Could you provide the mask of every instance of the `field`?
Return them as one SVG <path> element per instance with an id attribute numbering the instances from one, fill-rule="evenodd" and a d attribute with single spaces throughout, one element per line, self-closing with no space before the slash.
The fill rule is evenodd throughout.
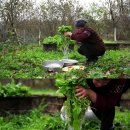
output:
<path id="1" fill-rule="evenodd" d="M 26 78 L 37 79 L 56 78 L 61 77 L 67 75 L 71 75 L 72 73 L 77 74 L 83 75 L 87 78 L 101 78 L 105 77 L 112 78 L 118 78 L 122 76 L 126 78 L 130 78 L 130 48 L 121 49 L 115 50 L 107 50 L 103 57 L 99 57 L 99 61 L 91 63 L 88 65 L 83 64 L 86 60 L 84 56 L 80 55 L 77 51 L 77 46 L 74 50 L 70 50 L 68 54 L 68 58 L 78 60 L 80 65 L 84 65 L 86 69 L 81 70 L 66 72 L 62 73 L 52 74 L 47 73 L 43 68 L 42 63 L 47 60 L 60 60 L 64 58 L 63 52 L 59 51 L 47 51 L 43 50 L 43 46 L 36 44 L 30 44 L 28 45 L 19 46 L 15 45 L 5 46 L 0 47 L 0 78 L 13 78 L 28 79 Z M 12 115 L 8 113 L 6 116 L 0 116 L 0 130 L 67 130 L 66 123 L 60 119 L 60 113 L 48 114 L 44 114 L 42 111 L 44 106 L 39 106 L 39 107 L 25 114 L 17 115 Z M 48 90 L 51 95 L 63 96 L 61 94 L 56 92 L 48 89 L 40 90 L 42 89 L 35 89 L 31 90 L 26 88 L 20 90 L 16 87 L 14 92 L 14 86 L 12 82 L 12 87 L 7 86 L 8 88 L 6 89 L 1 86 L 1 90 L 5 90 L 0 92 L 1 96 L 8 96 L 19 95 L 22 91 L 22 95 L 28 94 L 29 95 L 48 95 Z M 126 130 L 130 129 L 130 122 L 129 120 L 130 116 L 130 112 L 127 110 L 117 108 L 116 112 L 116 116 L 114 122 L 116 126 L 116 130 Z M 100 124 L 94 121 L 85 120 L 82 130 L 99 130 Z"/>
<path id="2" fill-rule="evenodd" d="M 12 114 L 8 112 L 5 116 L 0 115 L 0 130 L 68 130 L 68 129 L 65 122 L 60 118 L 60 111 L 53 113 L 48 114 L 43 112 L 47 104 L 43 102 L 36 108 L 32 110 L 30 109 L 27 113 L 18 115 Z M 11 84 L 1 85 L 0 86 L 0 97 L 2 98 L 6 97 L 5 98 L 9 96 L 16 97 L 15 99 L 20 96 L 42 95 L 60 96 L 64 96 L 63 95 L 55 90 L 49 89 L 32 89 L 24 85 L 20 84 L 14 84 L 16 83 L 12 80 Z M 119 129 L 125 130 L 129 130 L 130 128 L 130 119 L 129 121 L 130 115 L 130 111 L 122 107 L 117 107 L 116 110 L 116 115 L 114 120 L 115 130 L 121 130 Z M 83 124 L 82 130 L 98 130 L 100 126 L 100 123 L 93 120 L 87 120 L 87 118 Z M 17 106 L 18 106 L 18 104 L 14 104 Z M 51 105 L 55 105 L 53 104 L 51 103 Z"/>
<path id="3" fill-rule="evenodd" d="M 15 46 L 6 47 L 6 46 L 1 48 L 0 57 L 0 78 L 46 78 L 47 74 L 44 70 L 42 64 L 45 60 L 59 60 L 63 59 L 63 55 L 62 52 L 58 51 L 50 51 L 48 52 L 44 51 L 42 45 L 32 44 L 28 45 L 25 45 L 21 47 L 15 45 Z M 127 49 L 113 50 L 107 50 L 104 56 L 100 57 L 97 63 L 92 63 L 86 67 L 87 78 L 94 78 L 92 77 L 100 78 L 105 77 L 114 78 L 118 78 L 121 74 L 125 75 L 126 78 L 130 78 L 130 48 L 125 48 Z M 68 58 L 78 60 L 79 64 L 83 64 L 85 61 L 85 57 L 79 54 L 76 49 L 72 51 L 69 51 Z"/>

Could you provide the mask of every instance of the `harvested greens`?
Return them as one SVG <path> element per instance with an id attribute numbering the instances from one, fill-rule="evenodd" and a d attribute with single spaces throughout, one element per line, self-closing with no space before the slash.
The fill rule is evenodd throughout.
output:
<path id="1" fill-rule="evenodd" d="M 75 75 L 71 76 L 69 74 L 68 78 L 65 74 L 64 77 L 60 77 L 56 79 L 56 87 L 57 85 L 59 89 L 58 91 L 63 94 L 67 97 L 67 99 L 64 103 L 64 106 L 65 110 L 64 110 L 66 114 L 66 120 L 65 118 L 66 124 L 67 125 L 69 126 L 67 127 L 75 130 L 81 130 L 82 128 L 82 124 L 84 120 L 84 115 L 85 111 L 87 108 L 88 105 L 89 107 L 90 102 L 88 98 L 87 97 L 85 98 L 80 99 L 80 98 L 75 96 L 75 87 L 79 85 L 85 87 L 87 89 L 89 88 L 88 83 L 87 85 L 86 78 L 84 77 L 79 75 Z"/>

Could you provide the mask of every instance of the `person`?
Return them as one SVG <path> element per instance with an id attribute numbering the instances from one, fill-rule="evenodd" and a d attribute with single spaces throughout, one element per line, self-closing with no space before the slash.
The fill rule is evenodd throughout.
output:
<path id="1" fill-rule="evenodd" d="M 89 62 L 98 60 L 98 57 L 103 55 L 105 52 L 105 47 L 103 41 L 99 36 L 92 28 L 88 27 L 86 23 L 88 23 L 84 20 L 78 20 L 75 22 L 76 32 L 72 33 L 73 32 L 64 32 L 64 36 L 69 37 L 73 40 L 78 41 L 76 42 L 80 43 L 80 47 L 78 48 L 78 52 L 86 57 L 87 61 L 86 63 L 90 63 Z"/>
<path id="2" fill-rule="evenodd" d="M 115 106 L 119 106 L 119 103 L 121 99 L 122 94 L 127 91 L 130 86 L 130 80 L 124 79 L 87 79 L 87 84 L 89 85 L 90 89 L 85 89 L 84 87 L 80 86 L 76 86 L 76 91 L 75 89 L 76 95 L 80 98 L 89 97 L 91 101 L 91 103 L 90 107 L 95 116 L 99 119 L 101 123 L 100 130 L 114 130 L 113 119 L 114 121 L 115 111 Z M 86 111 L 85 115 L 87 113 Z M 87 115 L 86 116 L 87 118 Z"/>

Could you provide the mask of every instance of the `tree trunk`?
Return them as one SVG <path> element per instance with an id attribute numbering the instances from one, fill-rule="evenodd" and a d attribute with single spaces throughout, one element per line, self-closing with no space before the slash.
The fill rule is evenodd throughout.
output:
<path id="1" fill-rule="evenodd" d="M 21 42 L 20 42 L 18 34 L 16 30 L 16 28 L 13 28 L 15 34 L 15 38 L 19 45 L 21 46 Z"/>
<path id="2" fill-rule="evenodd" d="M 39 28 L 39 46 L 41 43 L 40 44 L 41 35 L 41 30 Z"/>
<path id="3" fill-rule="evenodd" d="M 114 29 L 114 41 L 117 42 L 117 31 L 115 26 Z"/>
<path id="4" fill-rule="evenodd" d="M 24 44 L 26 41 L 26 37 L 25 39 L 26 33 L 24 28 L 23 36 Z"/>

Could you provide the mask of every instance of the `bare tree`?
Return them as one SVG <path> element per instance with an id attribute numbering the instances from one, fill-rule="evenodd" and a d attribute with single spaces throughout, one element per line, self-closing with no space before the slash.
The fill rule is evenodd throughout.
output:
<path id="1" fill-rule="evenodd" d="M 116 0 L 106 0 L 105 5 L 107 5 L 109 10 L 110 17 L 114 30 L 114 41 L 117 41 L 117 25 L 120 19 L 119 15 L 120 9 L 119 11 L 120 8 L 118 6 L 118 1 Z"/>
<path id="2" fill-rule="evenodd" d="M 129 17 L 130 13 L 130 1 L 128 0 L 117 0 L 118 2 L 119 7 L 120 11 L 120 24 L 119 22 L 120 29 L 120 33 L 121 31 L 120 35 L 122 39 L 128 39 L 126 38 L 130 36 L 130 21 Z"/>
<path id="3" fill-rule="evenodd" d="M 54 35 L 57 31 L 58 26 L 63 25 L 63 24 L 66 25 L 71 25 L 73 24 L 73 20 L 78 17 L 79 17 L 79 15 L 82 10 L 82 9 L 78 4 L 76 0 L 61 0 L 58 2 L 57 2 L 53 0 L 47 0 L 47 2 L 42 3 L 41 6 L 41 11 L 42 21 L 44 25 L 43 26 L 45 35 L 47 36 L 50 35 Z"/>
<path id="4" fill-rule="evenodd" d="M 61 0 L 60 3 L 60 12 L 62 13 L 60 13 L 62 21 L 61 20 L 62 24 L 72 24 L 76 19 L 81 17 L 81 13 L 83 10 L 83 6 L 82 8 L 77 0 Z"/>
<path id="5" fill-rule="evenodd" d="M 27 0 L 5 0 L 5 2 L 3 4 L 2 13 L 3 11 L 2 15 L 5 23 L 6 23 L 6 27 L 10 34 L 10 36 L 14 42 L 15 41 L 19 43 L 20 44 L 21 44 L 19 39 L 18 34 L 16 30 L 18 23 L 23 12 L 24 8 L 26 8 L 27 4 Z"/>

